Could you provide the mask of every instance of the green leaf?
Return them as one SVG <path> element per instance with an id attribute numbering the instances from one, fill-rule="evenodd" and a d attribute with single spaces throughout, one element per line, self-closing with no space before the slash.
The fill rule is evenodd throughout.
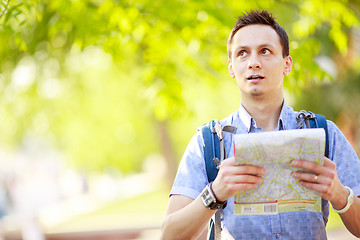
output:
<path id="1" fill-rule="evenodd" d="M 11 7 L 10 7 L 5 16 L 4 24 L 6 24 L 10 18 L 15 17 L 20 14 L 21 14 L 21 11 L 18 12 L 18 14 L 13 14 L 13 12 L 19 8 L 19 7 L 23 5 L 23 3 L 18 3 L 20 4 L 15 5 Z"/>

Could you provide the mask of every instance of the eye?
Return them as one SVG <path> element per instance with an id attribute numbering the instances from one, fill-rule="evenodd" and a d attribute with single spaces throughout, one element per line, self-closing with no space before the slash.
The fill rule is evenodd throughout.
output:
<path id="1" fill-rule="evenodd" d="M 239 51 L 237 55 L 239 56 L 237 57 L 245 57 L 247 54 L 248 53 L 244 50 L 240 50 L 242 51 Z"/>
<path id="2" fill-rule="evenodd" d="M 266 49 L 262 49 L 261 52 L 263 55 L 266 55 L 270 54 L 270 50 L 265 48 Z"/>

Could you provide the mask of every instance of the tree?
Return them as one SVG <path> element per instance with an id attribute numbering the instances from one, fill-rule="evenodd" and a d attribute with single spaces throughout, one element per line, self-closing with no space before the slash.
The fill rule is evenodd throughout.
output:
<path id="1" fill-rule="evenodd" d="M 359 5 L 356 1 L 329 1 L 325 4 L 317 0 L 294 1 L 207 1 L 205 5 L 200 1 L 155 1 L 143 0 L 139 1 L 89 0 L 84 1 L 58 0 L 46 0 L 16 1 L 2 1 L 0 53 L 1 81 L 0 127 L 2 145 L 20 148 L 30 139 L 40 138 L 44 145 L 60 149 L 66 153 L 71 164 L 92 171 L 101 171 L 111 166 L 125 173 L 140 170 L 146 155 L 160 151 L 167 161 L 170 182 L 174 175 L 177 163 L 194 129 L 212 118 L 222 118 L 237 108 L 240 100 L 235 82 L 227 76 L 226 40 L 236 16 L 249 9 L 266 8 L 279 17 L 279 21 L 288 31 L 290 36 L 291 54 L 296 62 L 292 73 L 284 85 L 291 94 L 300 94 L 299 86 L 305 86 L 310 83 L 328 81 L 331 77 L 315 61 L 316 57 L 331 54 L 334 45 L 341 55 L 348 51 L 347 35 L 350 28 L 358 25 Z"/>

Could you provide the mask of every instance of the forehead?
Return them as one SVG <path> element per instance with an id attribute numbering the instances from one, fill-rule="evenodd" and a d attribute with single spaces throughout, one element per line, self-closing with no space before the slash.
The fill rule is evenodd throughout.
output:
<path id="1" fill-rule="evenodd" d="M 282 49 L 282 47 L 280 42 L 280 38 L 276 31 L 270 26 L 266 25 L 255 24 L 253 25 L 249 25 L 242 28 L 237 31 L 233 38 L 231 45 L 231 49 L 234 50 L 240 47 L 255 48 L 258 46 L 270 45 L 276 48 Z"/>

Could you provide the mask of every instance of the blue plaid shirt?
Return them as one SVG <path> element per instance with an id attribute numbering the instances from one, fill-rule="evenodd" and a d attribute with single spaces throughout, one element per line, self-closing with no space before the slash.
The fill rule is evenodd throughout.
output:
<path id="1" fill-rule="evenodd" d="M 227 207 L 224 210 L 223 226 L 230 234 L 235 239 L 327 239 L 325 228 L 326 224 L 323 219 L 322 213 L 308 212 L 291 212 L 281 213 L 274 215 L 234 215 L 234 199 L 229 199 Z M 182 158 L 170 195 L 175 194 L 185 195 L 194 199 L 199 195 L 208 183 L 205 165 L 201 134 L 198 132 L 191 140 Z M 334 123 L 328 120 L 329 146 L 329 158 L 336 162 L 337 168 L 338 176 L 342 184 L 351 188 L 357 197 L 360 195 L 360 162 L 355 152 L 347 140 Z M 239 110 L 220 122 L 223 125 L 232 125 L 237 127 L 237 134 L 241 134 L 253 132 L 262 132 L 261 128 L 257 127 L 256 123 L 243 107 L 242 105 Z M 296 119 L 297 113 L 290 107 L 284 103 L 282 109 L 278 122 L 278 127 L 274 131 L 283 130 L 296 129 Z M 227 153 L 227 157 L 231 157 L 235 154 L 229 149 L 233 149 L 232 133 L 224 133 L 224 140 Z M 324 214 L 328 217 L 328 211 Z"/>

